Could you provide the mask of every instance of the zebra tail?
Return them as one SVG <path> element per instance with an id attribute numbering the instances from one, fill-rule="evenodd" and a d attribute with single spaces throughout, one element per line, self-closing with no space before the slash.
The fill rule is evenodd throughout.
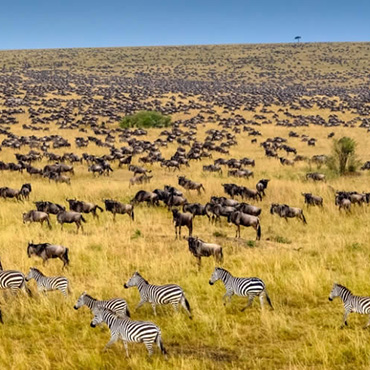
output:
<path id="1" fill-rule="evenodd" d="M 191 312 L 191 310 L 190 305 L 186 297 L 185 296 L 184 294 L 183 296 L 185 303 L 186 306 L 189 312 L 190 314 Z"/>
<path id="2" fill-rule="evenodd" d="M 267 292 L 267 290 L 265 290 L 266 297 L 267 301 L 272 309 L 273 311 L 274 309 L 271 302 L 270 298 Z"/>
<path id="3" fill-rule="evenodd" d="M 168 353 L 163 344 L 163 341 L 162 340 L 160 330 L 157 335 L 156 340 L 157 344 L 161 351 L 163 355 L 167 355 Z"/>
<path id="4" fill-rule="evenodd" d="M 131 318 L 131 314 L 128 307 L 126 307 L 126 316 L 130 318 Z"/>

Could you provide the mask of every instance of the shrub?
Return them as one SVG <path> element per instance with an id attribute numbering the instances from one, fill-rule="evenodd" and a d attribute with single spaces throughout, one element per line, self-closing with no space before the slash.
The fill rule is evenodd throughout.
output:
<path id="1" fill-rule="evenodd" d="M 158 112 L 152 111 L 141 111 L 131 115 L 125 116 L 120 123 L 120 127 L 125 128 L 134 128 L 132 127 L 141 128 L 162 128 L 167 127 L 171 125 L 171 116 L 165 116 Z"/>
<path id="2" fill-rule="evenodd" d="M 334 140 L 333 145 L 331 158 L 330 156 L 327 164 L 329 168 L 337 173 L 337 174 L 342 175 L 348 172 L 356 172 L 360 164 L 356 156 L 356 150 L 357 144 L 354 139 L 347 137 L 343 137 L 338 140 Z"/>

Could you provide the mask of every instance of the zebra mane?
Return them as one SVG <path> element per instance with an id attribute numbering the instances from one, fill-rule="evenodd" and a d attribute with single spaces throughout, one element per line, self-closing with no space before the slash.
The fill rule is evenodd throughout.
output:
<path id="1" fill-rule="evenodd" d="M 149 283 L 146 279 L 143 278 L 139 272 L 136 272 L 136 273 L 139 277 L 143 279 L 146 284 L 150 284 Z"/>
<path id="2" fill-rule="evenodd" d="M 45 276 L 41 271 L 36 268 L 32 267 L 30 268 L 35 271 L 40 274 L 40 275 Z"/>
<path id="3" fill-rule="evenodd" d="M 340 284 L 336 283 L 335 282 L 336 286 L 337 286 L 346 290 L 350 293 L 352 294 L 352 292 L 346 287 Z"/>
<path id="4" fill-rule="evenodd" d="M 84 295 L 84 296 L 92 300 L 96 301 L 98 299 L 96 299 L 91 296 L 87 294 Z"/>

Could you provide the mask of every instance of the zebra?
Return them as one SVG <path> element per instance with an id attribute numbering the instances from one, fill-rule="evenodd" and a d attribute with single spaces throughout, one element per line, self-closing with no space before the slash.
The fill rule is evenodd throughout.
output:
<path id="1" fill-rule="evenodd" d="M 156 305 L 171 304 L 177 312 L 179 303 L 184 307 L 188 314 L 190 319 L 192 319 L 191 311 L 189 303 L 185 296 L 183 289 L 179 285 L 171 284 L 159 286 L 149 284 L 138 272 L 135 272 L 128 282 L 124 284 L 124 288 L 128 288 L 130 287 L 137 286 L 140 294 L 140 301 L 136 308 L 136 310 L 144 304 L 144 303 L 149 302 L 152 306 L 154 314 L 156 316 Z"/>
<path id="2" fill-rule="evenodd" d="M 266 296 L 267 301 L 273 310 L 273 307 L 265 286 L 264 282 L 260 279 L 256 277 L 244 278 L 233 277 L 228 271 L 222 268 L 216 267 L 209 281 L 209 285 L 213 285 L 217 280 L 221 280 L 224 284 L 226 289 L 226 293 L 223 297 L 224 305 L 226 304 L 226 298 L 229 298 L 229 302 L 231 301 L 231 297 L 235 294 L 243 297 L 248 296 L 248 302 L 247 306 L 241 309 L 242 312 L 251 305 L 255 296 L 259 296 L 261 307 L 263 309 L 263 297 Z"/>
<path id="3" fill-rule="evenodd" d="M 9 289 L 14 293 L 19 289 L 26 293 L 26 294 L 31 295 L 31 291 L 29 289 L 26 285 L 26 280 L 24 275 L 21 271 L 11 270 L 3 270 L 3 268 L 0 261 L 0 289 Z"/>
<path id="4" fill-rule="evenodd" d="M 68 279 L 62 276 L 52 277 L 47 277 L 40 271 L 36 268 L 31 268 L 26 278 L 26 282 L 32 279 L 32 278 L 36 280 L 38 291 L 46 293 L 48 291 L 60 290 L 65 297 L 70 293 L 70 289 Z"/>
<path id="5" fill-rule="evenodd" d="M 99 309 L 108 309 L 112 312 L 119 317 L 130 317 L 129 309 L 127 303 L 124 299 L 119 298 L 115 298 L 108 300 L 103 301 L 99 300 L 93 298 L 85 292 L 81 294 L 73 308 L 76 310 L 85 305 L 94 313 Z"/>
<path id="6" fill-rule="evenodd" d="M 129 356 L 127 343 L 130 342 L 144 343 L 148 351 L 149 357 L 153 354 L 153 344 L 155 341 L 162 353 L 166 358 L 167 352 L 162 341 L 160 328 L 151 322 L 141 321 L 134 321 L 127 317 L 121 318 L 117 317 L 111 310 L 98 308 L 95 312 L 94 317 L 90 324 L 91 327 L 95 328 L 96 326 L 104 321 L 109 327 L 111 334 L 110 341 L 105 345 L 105 350 L 121 337 L 125 347 L 127 357 Z"/>
<path id="7" fill-rule="evenodd" d="M 361 314 L 369 314 L 369 320 L 367 324 L 366 324 L 364 328 L 370 327 L 370 297 L 366 297 L 356 296 L 352 294 L 350 290 L 340 284 L 334 283 L 334 284 L 329 296 L 329 301 L 332 301 L 334 298 L 339 297 L 342 299 L 344 306 L 344 311 L 343 322 L 341 328 L 348 325 L 347 320 L 348 315 L 353 312 Z"/>

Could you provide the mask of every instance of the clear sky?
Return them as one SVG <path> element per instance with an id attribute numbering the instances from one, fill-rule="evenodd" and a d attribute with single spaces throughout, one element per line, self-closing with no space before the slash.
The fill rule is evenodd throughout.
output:
<path id="1" fill-rule="evenodd" d="M 248 43 L 277 43 L 292 42 L 295 36 L 300 35 L 305 42 L 348 41 L 370 41 L 370 0 L 185 0 L 97 0 L 9 0 L 1 3 L 0 18 L 0 49 L 22 49 L 45 48 L 129 46 L 203 44 Z"/>

